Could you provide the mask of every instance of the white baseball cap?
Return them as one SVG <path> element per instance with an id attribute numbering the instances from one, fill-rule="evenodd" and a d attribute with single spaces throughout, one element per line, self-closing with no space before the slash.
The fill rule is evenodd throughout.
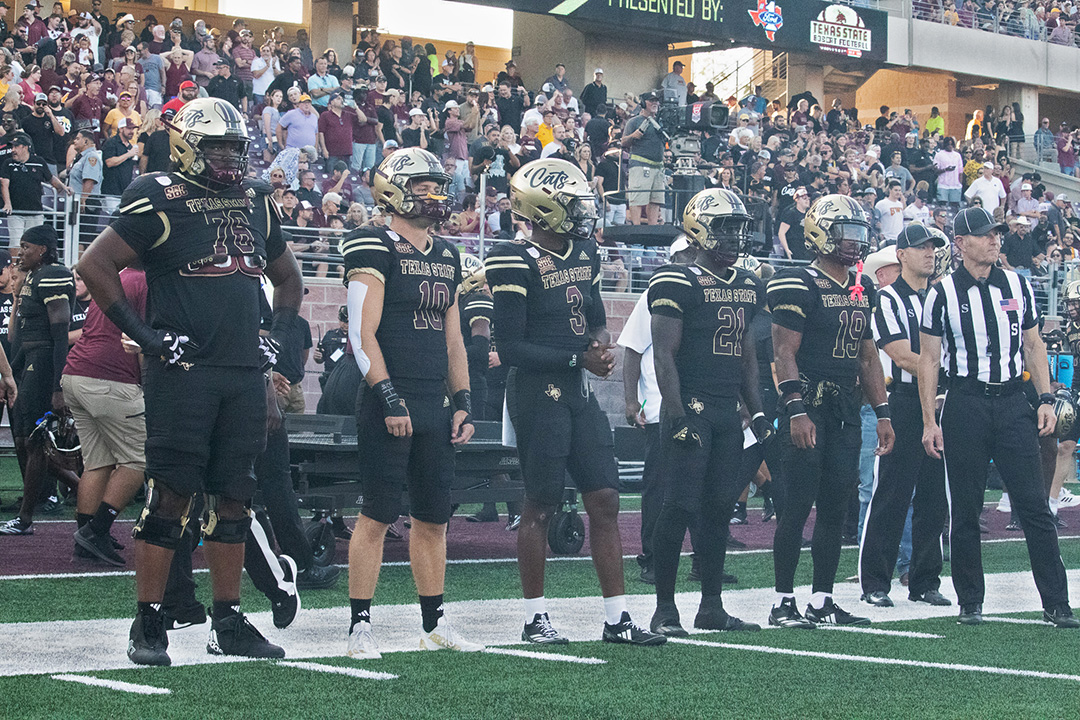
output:
<path id="1" fill-rule="evenodd" d="M 413 107 L 415 108 L 410 109 L 409 113 L 409 117 L 417 115 L 423 116 L 424 114 L 423 110 Z"/>
<path id="2" fill-rule="evenodd" d="M 445 103 L 444 110 L 445 111 L 451 108 L 458 108 L 459 104 L 454 100 L 449 100 Z"/>
<path id="3" fill-rule="evenodd" d="M 1033 190 L 1032 186 L 1028 183 L 1023 183 L 1021 186 L 1021 190 Z"/>
<path id="4" fill-rule="evenodd" d="M 601 68 L 597 68 L 594 70 L 594 74 L 604 74 L 604 72 Z"/>
<path id="5" fill-rule="evenodd" d="M 989 162 L 985 162 L 982 164 L 982 168 L 994 169 L 994 167 L 993 163 Z"/>

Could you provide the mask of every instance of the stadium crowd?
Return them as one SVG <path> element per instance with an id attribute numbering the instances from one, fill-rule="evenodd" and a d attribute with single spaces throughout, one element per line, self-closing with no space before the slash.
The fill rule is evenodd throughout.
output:
<path id="1" fill-rule="evenodd" d="M 1075 29 L 1080 19 L 1080 8 L 1068 0 L 961 0 L 915 0 L 912 4 L 913 16 L 918 19 L 1012 36 L 1064 45 L 1077 45 Z"/>

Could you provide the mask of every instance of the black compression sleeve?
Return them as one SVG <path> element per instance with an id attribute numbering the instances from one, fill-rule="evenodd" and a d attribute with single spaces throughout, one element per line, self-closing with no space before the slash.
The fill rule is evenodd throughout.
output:
<path id="1" fill-rule="evenodd" d="M 60 382 L 66 362 L 66 358 L 68 350 L 68 322 L 50 324 L 50 333 L 53 345 L 53 392 L 62 390 Z"/>
<path id="2" fill-rule="evenodd" d="M 106 316 L 124 333 L 144 349 L 152 349 L 156 341 L 155 331 L 140 318 L 125 297 L 119 297 L 105 312 Z"/>
<path id="3" fill-rule="evenodd" d="M 469 337 L 466 347 L 468 363 L 471 368 L 478 372 L 486 371 L 488 364 L 488 354 L 490 350 L 490 342 L 488 338 L 482 335 L 473 335 Z"/>
<path id="4" fill-rule="evenodd" d="M 297 309 L 292 307 L 274 308 L 270 333 L 270 337 L 279 343 L 283 341 L 285 335 L 295 319 L 298 315 Z"/>
<path id="5" fill-rule="evenodd" d="M 524 332 L 527 322 L 526 302 L 524 297 L 512 292 L 504 292 L 496 296 L 494 326 L 499 328 L 498 345 L 502 365 L 519 367 L 525 370 L 539 371 L 564 370 L 578 367 L 586 348 L 584 344 L 580 351 L 553 348 L 528 342 L 524 338 Z"/>

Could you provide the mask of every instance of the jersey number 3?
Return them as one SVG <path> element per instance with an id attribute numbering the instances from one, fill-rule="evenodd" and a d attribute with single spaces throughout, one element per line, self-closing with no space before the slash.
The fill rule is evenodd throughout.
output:
<path id="1" fill-rule="evenodd" d="M 577 335 L 584 335 L 587 327 L 586 320 L 582 310 L 583 300 L 583 296 L 580 290 L 575 286 L 569 286 L 566 290 L 566 296 L 567 302 L 570 306 L 570 325 L 573 332 Z"/>
<path id="2" fill-rule="evenodd" d="M 854 311 L 849 312 L 845 310 L 839 314 L 839 327 L 833 352 L 834 357 L 839 359 L 854 358 L 858 357 L 859 347 L 865 325 L 866 319 L 862 312 Z"/>

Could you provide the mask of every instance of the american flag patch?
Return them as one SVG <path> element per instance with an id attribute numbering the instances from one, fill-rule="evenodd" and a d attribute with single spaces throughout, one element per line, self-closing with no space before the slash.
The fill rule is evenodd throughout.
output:
<path id="1" fill-rule="evenodd" d="M 1020 312 L 1020 306 L 1019 301 L 1015 298 L 1001 299 L 999 303 L 1001 310 L 1005 312 Z"/>

